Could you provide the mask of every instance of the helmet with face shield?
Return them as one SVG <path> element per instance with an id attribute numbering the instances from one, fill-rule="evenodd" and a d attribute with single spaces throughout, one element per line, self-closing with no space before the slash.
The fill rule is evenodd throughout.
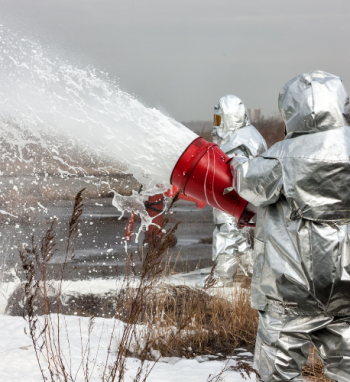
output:
<path id="1" fill-rule="evenodd" d="M 232 95 L 227 95 L 220 98 L 219 102 L 214 108 L 214 118 L 212 134 L 213 139 L 214 143 L 221 144 L 234 132 L 239 129 L 250 125 L 248 113 L 241 99 L 236 96 Z"/>

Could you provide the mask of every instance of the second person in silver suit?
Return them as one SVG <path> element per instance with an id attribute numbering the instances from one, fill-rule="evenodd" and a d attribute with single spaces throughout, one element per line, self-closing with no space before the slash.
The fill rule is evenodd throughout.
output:
<path id="1" fill-rule="evenodd" d="M 212 134 L 213 140 L 228 156 L 232 157 L 237 154 L 243 155 L 248 159 L 256 157 L 267 150 L 266 142 L 262 136 L 255 127 L 251 125 L 246 108 L 241 99 L 233 95 L 226 95 L 220 99 L 218 104 L 214 109 L 214 124 Z M 249 228 L 239 229 L 236 218 L 220 210 L 213 208 L 214 222 L 216 226 L 213 235 L 212 257 L 216 263 L 216 267 L 214 271 L 215 283 L 215 287 L 224 287 L 233 285 L 233 279 L 237 272 L 239 265 L 245 274 L 252 272 L 251 249 L 249 235 Z M 197 286 L 205 286 L 206 277 L 197 284 Z"/>

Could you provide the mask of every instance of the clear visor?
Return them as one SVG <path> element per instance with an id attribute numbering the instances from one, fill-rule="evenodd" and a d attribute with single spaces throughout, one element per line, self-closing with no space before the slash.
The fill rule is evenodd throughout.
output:
<path id="1" fill-rule="evenodd" d="M 221 126 L 222 119 L 221 115 L 214 114 L 213 126 L 217 126 L 215 127 Z"/>

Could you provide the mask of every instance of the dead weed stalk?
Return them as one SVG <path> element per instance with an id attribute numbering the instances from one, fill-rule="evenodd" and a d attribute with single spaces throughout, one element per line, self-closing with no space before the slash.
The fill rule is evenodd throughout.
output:
<path id="1" fill-rule="evenodd" d="M 124 287 L 115 296 L 113 325 L 108 346 L 106 358 L 99 366 L 101 382 L 124 382 L 127 357 L 132 355 L 140 360 L 140 365 L 134 377 L 134 382 L 145 382 L 160 357 L 173 356 L 191 358 L 197 355 L 212 355 L 223 358 L 235 354 L 235 348 L 242 346 L 253 348 L 258 321 L 256 312 L 250 307 L 249 294 L 245 288 L 236 288 L 231 300 L 223 296 L 208 294 L 210 289 L 214 284 L 213 275 L 214 267 L 203 291 L 184 286 L 170 286 L 160 280 L 174 271 L 164 259 L 179 223 L 172 228 L 168 229 L 160 242 L 155 230 L 152 242 L 141 251 L 142 268 L 139 274 L 134 267 L 134 257 L 131 253 L 128 268 L 123 280 Z M 83 376 L 83 381 L 89 382 L 96 365 L 97 354 L 92 358 L 90 340 L 94 325 L 94 314 L 89 320 L 87 340 L 83 341 L 82 327 L 80 320 L 81 360 L 77 367 L 72 364 L 71 347 L 66 319 L 61 314 L 62 285 L 65 275 L 66 264 L 74 258 L 74 246 L 78 234 L 79 222 L 83 210 L 82 189 L 76 196 L 67 237 L 65 254 L 58 291 L 52 291 L 48 278 L 48 266 L 56 251 L 55 221 L 52 222 L 40 244 L 36 244 L 33 237 L 29 246 L 19 252 L 26 278 L 24 298 L 24 317 L 27 321 L 37 360 L 44 381 L 48 373 L 51 381 L 65 382 L 78 380 L 79 371 Z M 242 362 L 235 366 L 234 370 L 248 376 L 255 371 L 248 363 Z M 219 381 L 223 374 L 234 369 L 227 364 L 219 374 L 210 377 L 210 382 Z M 117 325 L 121 320 L 125 323 L 121 335 L 117 338 Z M 42 304 L 43 318 L 38 317 L 36 306 L 39 300 Z M 115 354 L 111 351 L 117 340 L 117 348 Z M 162 230 L 168 222 L 165 218 Z M 177 198 L 173 199 L 170 209 Z M 148 360 L 156 361 L 149 364 Z M 143 324 L 141 331 L 139 324 Z"/>
<path id="2" fill-rule="evenodd" d="M 173 356 L 190 358 L 201 355 L 215 355 L 219 354 L 223 357 L 235 354 L 235 349 L 239 347 L 254 348 L 258 319 L 256 311 L 250 307 L 249 293 L 242 288 L 237 288 L 229 298 L 216 294 L 211 296 L 206 289 L 202 290 L 193 289 L 187 286 L 181 286 L 161 285 L 148 301 L 143 321 L 155 327 L 155 333 L 152 339 L 152 348 L 158 350 L 162 356 L 167 357 Z"/>
<path id="3" fill-rule="evenodd" d="M 75 380 L 73 374 L 71 364 L 62 349 L 61 344 L 62 329 L 68 334 L 66 321 L 63 317 L 63 325 L 61 325 L 61 319 L 60 312 L 62 285 L 65 274 L 65 267 L 66 263 L 74 258 L 74 244 L 78 233 L 79 219 L 83 211 L 82 196 L 83 188 L 76 196 L 72 216 L 70 221 L 64 263 L 61 272 L 58 295 L 56 299 L 49 298 L 53 293 L 49 285 L 47 272 L 50 261 L 56 253 L 57 248 L 55 228 L 56 220 L 52 221 L 45 235 L 42 239 L 39 245 L 35 244 L 35 240 L 33 236 L 31 242 L 31 246 L 20 250 L 20 256 L 26 279 L 24 290 L 23 306 L 24 305 L 23 317 L 27 320 L 29 328 L 29 334 L 32 340 L 36 355 L 43 379 L 46 380 L 44 370 L 47 369 L 52 381 L 62 381 L 66 382 Z M 44 314 L 42 320 L 35 314 L 36 308 L 35 303 L 39 294 L 42 297 Z M 88 373 L 89 367 L 89 360 L 85 357 L 86 351 L 80 366 L 84 369 L 84 374 Z M 88 331 L 90 335 L 93 325 L 93 319 L 91 318 Z M 49 313 L 56 309 L 57 313 L 55 316 Z M 52 307 L 54 303 L 58 308 Z M 69 336 L 67 340 L 69 344 Z"/>
<path id="4" fill-rule="evenodd" d="M 303 370 L 302 375 L 305 381 L 312 382 L 332 382 L 332 380 L 328 379 L 324 374 L 324 366 L 321 359 L 318 354 L 315 348 L 311 347 L 308 360 L 306 365 L 304 366 Z"/>

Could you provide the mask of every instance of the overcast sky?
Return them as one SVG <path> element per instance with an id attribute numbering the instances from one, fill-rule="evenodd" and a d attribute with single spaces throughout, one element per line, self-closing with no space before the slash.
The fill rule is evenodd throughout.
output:
<path id="1" fill-rule="evenodd" d="M 0 21 L 21 28 L 46 44 L 50 43 L 75 58 L 79 57 L 83 65 L 90 63 L 109 72 L 113 78 L 118 78 L 122 89 L 134 94 L 147 105 L 156 107 L 180 121 L 212 119 L 213 106 L 223 94 L 234 94 L 242 98 L 248 108 L 261 108 L 264 114 L 277 113 L 277 98 L 279 90 L 289 79 L 303 72 L 319 69 L 339 75 L 350 91 L 349 13 L 350 7 L 349 0 L 148 0 L 0 0 Z"/>

